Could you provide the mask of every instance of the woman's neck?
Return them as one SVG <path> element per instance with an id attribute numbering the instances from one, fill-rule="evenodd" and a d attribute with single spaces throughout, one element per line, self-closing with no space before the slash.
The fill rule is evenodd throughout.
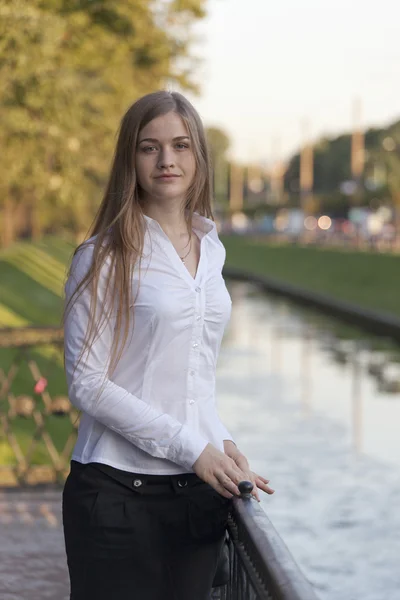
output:
<path id="1" fill-rule="evenodd" d="M 155 205 L 146 205 L 143 210 L 146 215 L 157 221 L 168 236 L 178 237 L 188 235 L 188 230 L 185 218 L 185 212 L 179 207 L 170 207 L 166 208 Z"/>

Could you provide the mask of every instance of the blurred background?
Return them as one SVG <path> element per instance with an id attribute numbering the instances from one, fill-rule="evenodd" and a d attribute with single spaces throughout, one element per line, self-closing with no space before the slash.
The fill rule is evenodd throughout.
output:
<path id="1" fill-rule="evenodd" d="M 322 3 L 315 0 L 283 0 L 272 5 L 262 0 L 29 0 L 0 0 L 0 556 L 0 596 L 5 599 L 67 598 L 67 580 L 60 519 L 59 496 L 75 437 L 78 416 L 69 404 L 63 373 L 61 315 L 65 270 L 76 244 L 85 238 L 104 190 L 120 118 L 137 97 L 160 88 L 183 92 L 198 109 L 206 127 L 214 164 L 214 214 L 227 254 L 224 274 L 233 302 L 232 317 L 223 342 L 217 375 L 219 412 L 254 468 L 269 478 L 277 493 L 261 503 L 322 600 L 400 600 L 400 577 L 396 558 L 400 549 L 400 520 L 396 509 L 400 500 L 400 280 L 400 87 L 399 4 L 393 0 Z"/>

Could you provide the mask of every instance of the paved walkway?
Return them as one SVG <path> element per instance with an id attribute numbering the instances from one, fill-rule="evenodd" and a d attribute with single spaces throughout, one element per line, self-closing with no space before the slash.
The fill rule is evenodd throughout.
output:
<path id="1" fill-rule="evenodd" d="M 61 522 L 61 491 L 52 490 L 39 492 L 29 491 L 0 491 L 0 600 L 67 600 L 69 596 L 69 587 Z"/>

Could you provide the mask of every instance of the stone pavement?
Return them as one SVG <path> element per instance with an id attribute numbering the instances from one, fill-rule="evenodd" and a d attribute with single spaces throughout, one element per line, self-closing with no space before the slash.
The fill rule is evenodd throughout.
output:
<path id="1" fill-rule="evenodd" d="M 0 490 L 0 600 L 67 600 L 69 596 L 69 586 L 61 521 L 61 489 L 16 491 Z"/>

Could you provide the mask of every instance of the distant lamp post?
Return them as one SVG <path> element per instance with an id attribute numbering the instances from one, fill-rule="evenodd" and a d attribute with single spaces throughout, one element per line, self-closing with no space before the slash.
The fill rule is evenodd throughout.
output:
<path id="1" fill-rule="evenodd" d="M 270 174 L 270 183 L 271 193 L 272 199 L 275 204 L 281 204 L 283 198 L 284 188 L 284 180 L 285 166 L 283 162 L 279 160 L 272 168 Z"/>
<path id="2" fill-rule="evenodd" d="M 235 213 L 236 211 L 240 211 L 243 207 L 243 185 L 244 181 L 243 176 L 243 167 L 235 163 L 231 163 L 230 172 L 230 197 L 229 201 L 230 205 L 231 213 Z"/>
<path id="3" fill-rule="evenodd" d="M 361 127 L 361 100 L 357 98 L 354 100 L 353 109 L 353 130 L 351 140 L 351 171 L 353 180 L 355 183 L 356 189 L 355 198 L 360 189 L 362 176 L 364 172 L 365 158 L 365 145 L 364 134 Z"/>
<path id="4" fill-rule="evenodd" d="M 272 137 L 271 158 L 271 167 L 269 173 L 269 183 L 268 198 L 270 199 L 270 203 L 278 205 L 282 203 L 284 196 L 284 177 L 286 166 L 281 155 L 281 140 L 279 136 Z"/>
<path id="5" fill-rule="evenodd" d="M 305 213 L 310 212 L 310 208 L 314 181 L 314 156 L 313 147 L 308 137 L 308 122 L 303 122 L 303 132 L 304 140 L 300 155 L 300 200 L 301 208 Z"/>

